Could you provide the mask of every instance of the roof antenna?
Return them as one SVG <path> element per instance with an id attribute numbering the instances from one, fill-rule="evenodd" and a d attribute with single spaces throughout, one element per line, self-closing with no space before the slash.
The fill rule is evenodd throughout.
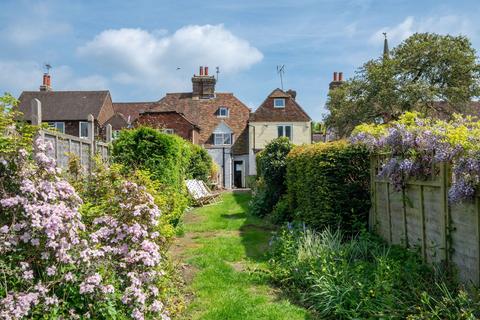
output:
<path id="1" fill-rule="evenodd" d="M 220 71 L 220 67 L 218 65 L 216 68 L 216 81 L 218 82 L 219 75 Z"/>
<path id="2" fill-rule="evenodd" d="M 46 64 L 45 62 L 44 67 L 46 70 L 46 74 L 49 74 L 50 69 L 52 68 L 51 64 L 47 63 Z"/>
<path id="3" fill-rule="evenodd" d="M 279 75 L 281 83 L 281 85 L 282 91 L 284 89 L 283 84 L 283 76 L 285 72 L 285 65 L 277 65 L 277 72 Z"/>

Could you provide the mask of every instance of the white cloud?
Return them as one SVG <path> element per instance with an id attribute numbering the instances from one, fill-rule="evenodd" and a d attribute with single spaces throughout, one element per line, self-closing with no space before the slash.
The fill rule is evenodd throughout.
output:
<path id="1" fill-rule="evenodd" d="M 422 19 L 416 19 L 412 16 L 406 17 L 402 22 L 395 26 L 391 27 L 385 27 L 378 30 L 371 36 L 370 41 L 372 43 L 378 43 L 384 40 L 382 33 L 386 32 L 389 40 L 390 40 L 394 43 L 398 43 L 407 38 L 411 35 L 417 32 L 433 32 L 441 34 L 466 35 L 471 37 L 475 36 L 475 31 L 470 22 L 467 18 L 455 15 L 446 15 L 444 16 L 430 17 Z"/>
<path id="2" fill-rule="evenodd" d="M 154 31 L 150 32 L 142 29 L 112 29 L 106 30 L 97 35 L 94 39 L 77 49 L 78 54 L 82 57 L 90 59 L 103 68 L 108 68 L 114 81 L 124 84 L 129 84 L 163 90 L 184 89 L 187 84 L 186 80 L 200 65 L 209 66 L 212 74 L 215 70 L 216 65 L 220 67 L 222 75 L 233 74 L 249 68 L 254 64 L 262 60 L 263 56 L 261 52 L 246 41 L 234 35 L 222 25 L 192 25 L 183 27 L 172 34 L 168 34 L 163 31 Z"/>
<path id="3" fill-rule="evenodd" d="M 17 96 L 24 90 L 37 90 L 41 84 L 43 71 L 41 65 L 33 61 L 25 61 L 9 60 L 7 61 L 0 61 L 0 87 L 1 91 L 9 92 Z M 93 75 L 81 76 L 76 75 L 69 66 L 64 65 L 55 67 L 51 70 L 52 82 L 52 86 L 54 90 L 95 90 L 108 89 L 108 82 L 104 77 L 94 74 Z"/>

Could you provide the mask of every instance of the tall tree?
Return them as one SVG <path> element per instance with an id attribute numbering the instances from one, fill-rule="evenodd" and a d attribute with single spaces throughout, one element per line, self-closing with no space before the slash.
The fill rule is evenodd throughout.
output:
<path id="1" fill-rule="evenodd" d="M 476 53 L 468 38 L 461 36 L 440 35 L 429 33 L 418 33 L 411 36 L 392 50 L 384 52 L 381 58 L 368 61 L 356 72 L 354 77 L 336 88 L 330 90 L 327 104 L 330 114 L 325 120 L 328 126 L 336 130 L 339 135 L 344 136 L 349 134 L 358 123 L 387 122 L 398 118 L 403 112 L 412 110 L 419 111 L 427 115 L 448 118 L 454 113 L 471 113 L 470 101 L 480 95 L 480 67 L 478 63 Z M 385 43 L 386 49 L 389 44 Z"/>

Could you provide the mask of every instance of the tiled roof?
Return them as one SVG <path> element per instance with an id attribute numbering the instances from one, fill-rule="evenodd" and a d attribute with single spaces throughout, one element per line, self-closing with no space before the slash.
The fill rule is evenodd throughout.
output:
<path id="1" fill-rule="evenodd" d="M 31 100 L 35 98 L 40 100 L 42 105 L 42 120 L 47 121 L 85 120 L 87 120 L 89 114 L 92 114 L 101 125 L 111 117 L 114 113 L 112 106 L 111 97 L 109 91 L 23 91 L 19 98 L 20 102 L 19 106 L 19 110 L 23 113 L 26 120 L 31 120 Z"/>
<path id="2" fill-rule="evenodd" d="M 192 93 L 167 93 L 166 96 L 153 105 L 147 112 L 169 112 L 173 111 L 181 114 L 189 121 L 200 129 L 199 144 L 204 144 L 209 147 L 213 144 L 212 133 L 216 126 L 223 120 L 232 130 L 235 138 L 235 143 L 233 149 L 234 154 L 244 154 L 248 153 L 248 134 L 244 134 L 250 113 L 250 109 L 246 106 L 231 93 L 216 93 L 214 98 L 206 99 L 196 99 L 192 98 Z M 225 118 L 218 117 L 217 113 L 220 107 L 227 107 L 229 110 L 229 116 Z"/>
<path id="3" fill-rule="evenodd" d="M 255 112 L 250 115 L 250 122 L 280 122 L 284 121 L 301 122 L 307 122 L 312 120 L 308 115 L 296 101 L 290 95 L 286 93 L 283 90 L 276 88 L 258 108 Z M 285 108 L 275 108 L 273 104 L 275 98 L 285 98 Z"/>
<path id="4" fill-rule="evenodd" d="M 123 118 L 124 117 L 127 122 L 130 116 L 130 121 L 131 123 L 137 119 L 140 113 L 149 109 L 156 103 L 154 102 L 113 102 L 113 108 L 116 114 L 120 114 Z"/>

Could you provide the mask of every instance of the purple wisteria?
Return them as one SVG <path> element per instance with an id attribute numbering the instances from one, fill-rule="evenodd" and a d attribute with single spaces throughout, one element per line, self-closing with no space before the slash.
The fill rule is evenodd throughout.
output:
<path id="1" fill-rule="evenodd" d="M 457 117 L 451 121 L 434 120 L 420 118 L 416 113 L 407 113 L 401 119 L 386 126 L 368 125 L 362 125 L 357 128 L 351 138 L 351 142 L 365 145 L 372 152 L 386 155 L 380 169 L 379 176 L 389 179 L 397 191 L 402 190 L 409 179 L 425 179 L 435 176 L 439 163 L 448 163 L 452 166 L 451 187 L 449 191 L 449 199 L 451 203 L 455 203 L 470 199 L 474 196 L 480 181 L 480 125 L 475 119 Z"/>

